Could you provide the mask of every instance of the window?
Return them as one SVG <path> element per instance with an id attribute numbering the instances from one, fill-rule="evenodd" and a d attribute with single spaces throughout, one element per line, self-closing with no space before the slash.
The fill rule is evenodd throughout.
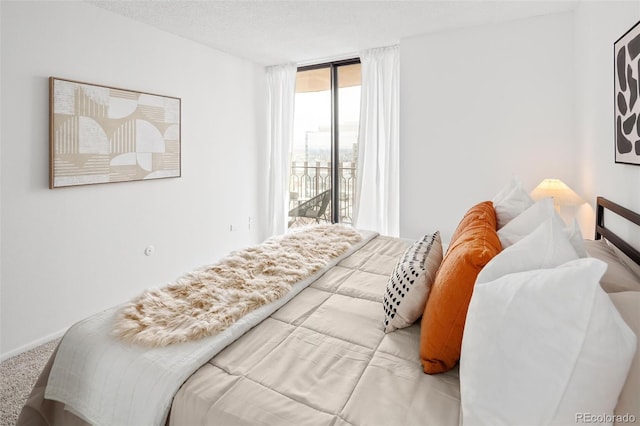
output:
<path id="1" fill-rule="evenodd" d="M 289 186 L 290 196 L 289 227 L 316 222 L 351 223 L 352 218 L 357 176 L 358 134 L 359 125 L 361 73 L 359 60 L 356 59 L 300 68 L 297 73 L 294 120 L 294 137 L 291 159 Z"/>

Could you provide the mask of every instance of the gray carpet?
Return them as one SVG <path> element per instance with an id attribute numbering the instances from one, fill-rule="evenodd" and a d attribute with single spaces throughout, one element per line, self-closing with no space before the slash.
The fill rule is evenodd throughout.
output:
<path id="1" fill-rule="evenodd" d="M 33 349 L 8 359 L 0 364 L 0 426 L 15 426 L 18 416 L 40 373 L 60 339 L 56 339 Z"/>

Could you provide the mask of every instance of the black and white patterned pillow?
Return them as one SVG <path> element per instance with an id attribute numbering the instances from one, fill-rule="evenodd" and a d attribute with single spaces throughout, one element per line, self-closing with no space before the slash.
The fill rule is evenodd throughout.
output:
<path id="1" fill-rule="evenodd" d="M 399 260 L 390 277 L 387 285 L 383 303 L 385 315 L 384 324 L 386 333 L 410 326 L 423 314 L 431 286 L 435 277 L 436 272 L 443 258 L 443 252 L 440 234 L 437 230 L 434 234 L 427 234 L 409 247 Z"/>

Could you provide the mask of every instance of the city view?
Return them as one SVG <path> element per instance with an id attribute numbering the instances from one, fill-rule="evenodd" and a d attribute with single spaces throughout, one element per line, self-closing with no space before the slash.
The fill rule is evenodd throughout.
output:
<path id="1" fill-rule="evenodd" d="M 290 180 L 290 226 L 323 221 L 331 221 L 332 207 L 330 202 L 331 176 L 331 92 L 328 88 L 324 90 L 295 93 L 294 140 L 291 155 Z M 360 85 L 348 87 L 341 87 L 338 91 L 339 137 L 338 192 L 340 221 L 348 223 L 352 222 L 352 212 L 356 186 L 356 169 L 358 150 L 358 136 L 360 101 Z"/>

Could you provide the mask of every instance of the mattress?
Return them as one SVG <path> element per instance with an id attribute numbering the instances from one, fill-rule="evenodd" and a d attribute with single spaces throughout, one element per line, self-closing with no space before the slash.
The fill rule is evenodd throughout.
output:
<path id="1" fill-rule="evenodd" d="M 213 358 L 188 379 L 174 398 L 169 421 L 171 425 L 199 424 L 236 425 L 342 425 L 389 424 L 458 425 L 460 420 L 460 392 L 457 368 L 441 375 L 425 375 L 421 367 L 419 356 L 420 329 L 418 324 L 388 334 L 384 333 L 382 299 L 389 275 L 408 244 L 395 238 L 379 236 L 331 269 L 296 297 L 242 337 Z"/>

